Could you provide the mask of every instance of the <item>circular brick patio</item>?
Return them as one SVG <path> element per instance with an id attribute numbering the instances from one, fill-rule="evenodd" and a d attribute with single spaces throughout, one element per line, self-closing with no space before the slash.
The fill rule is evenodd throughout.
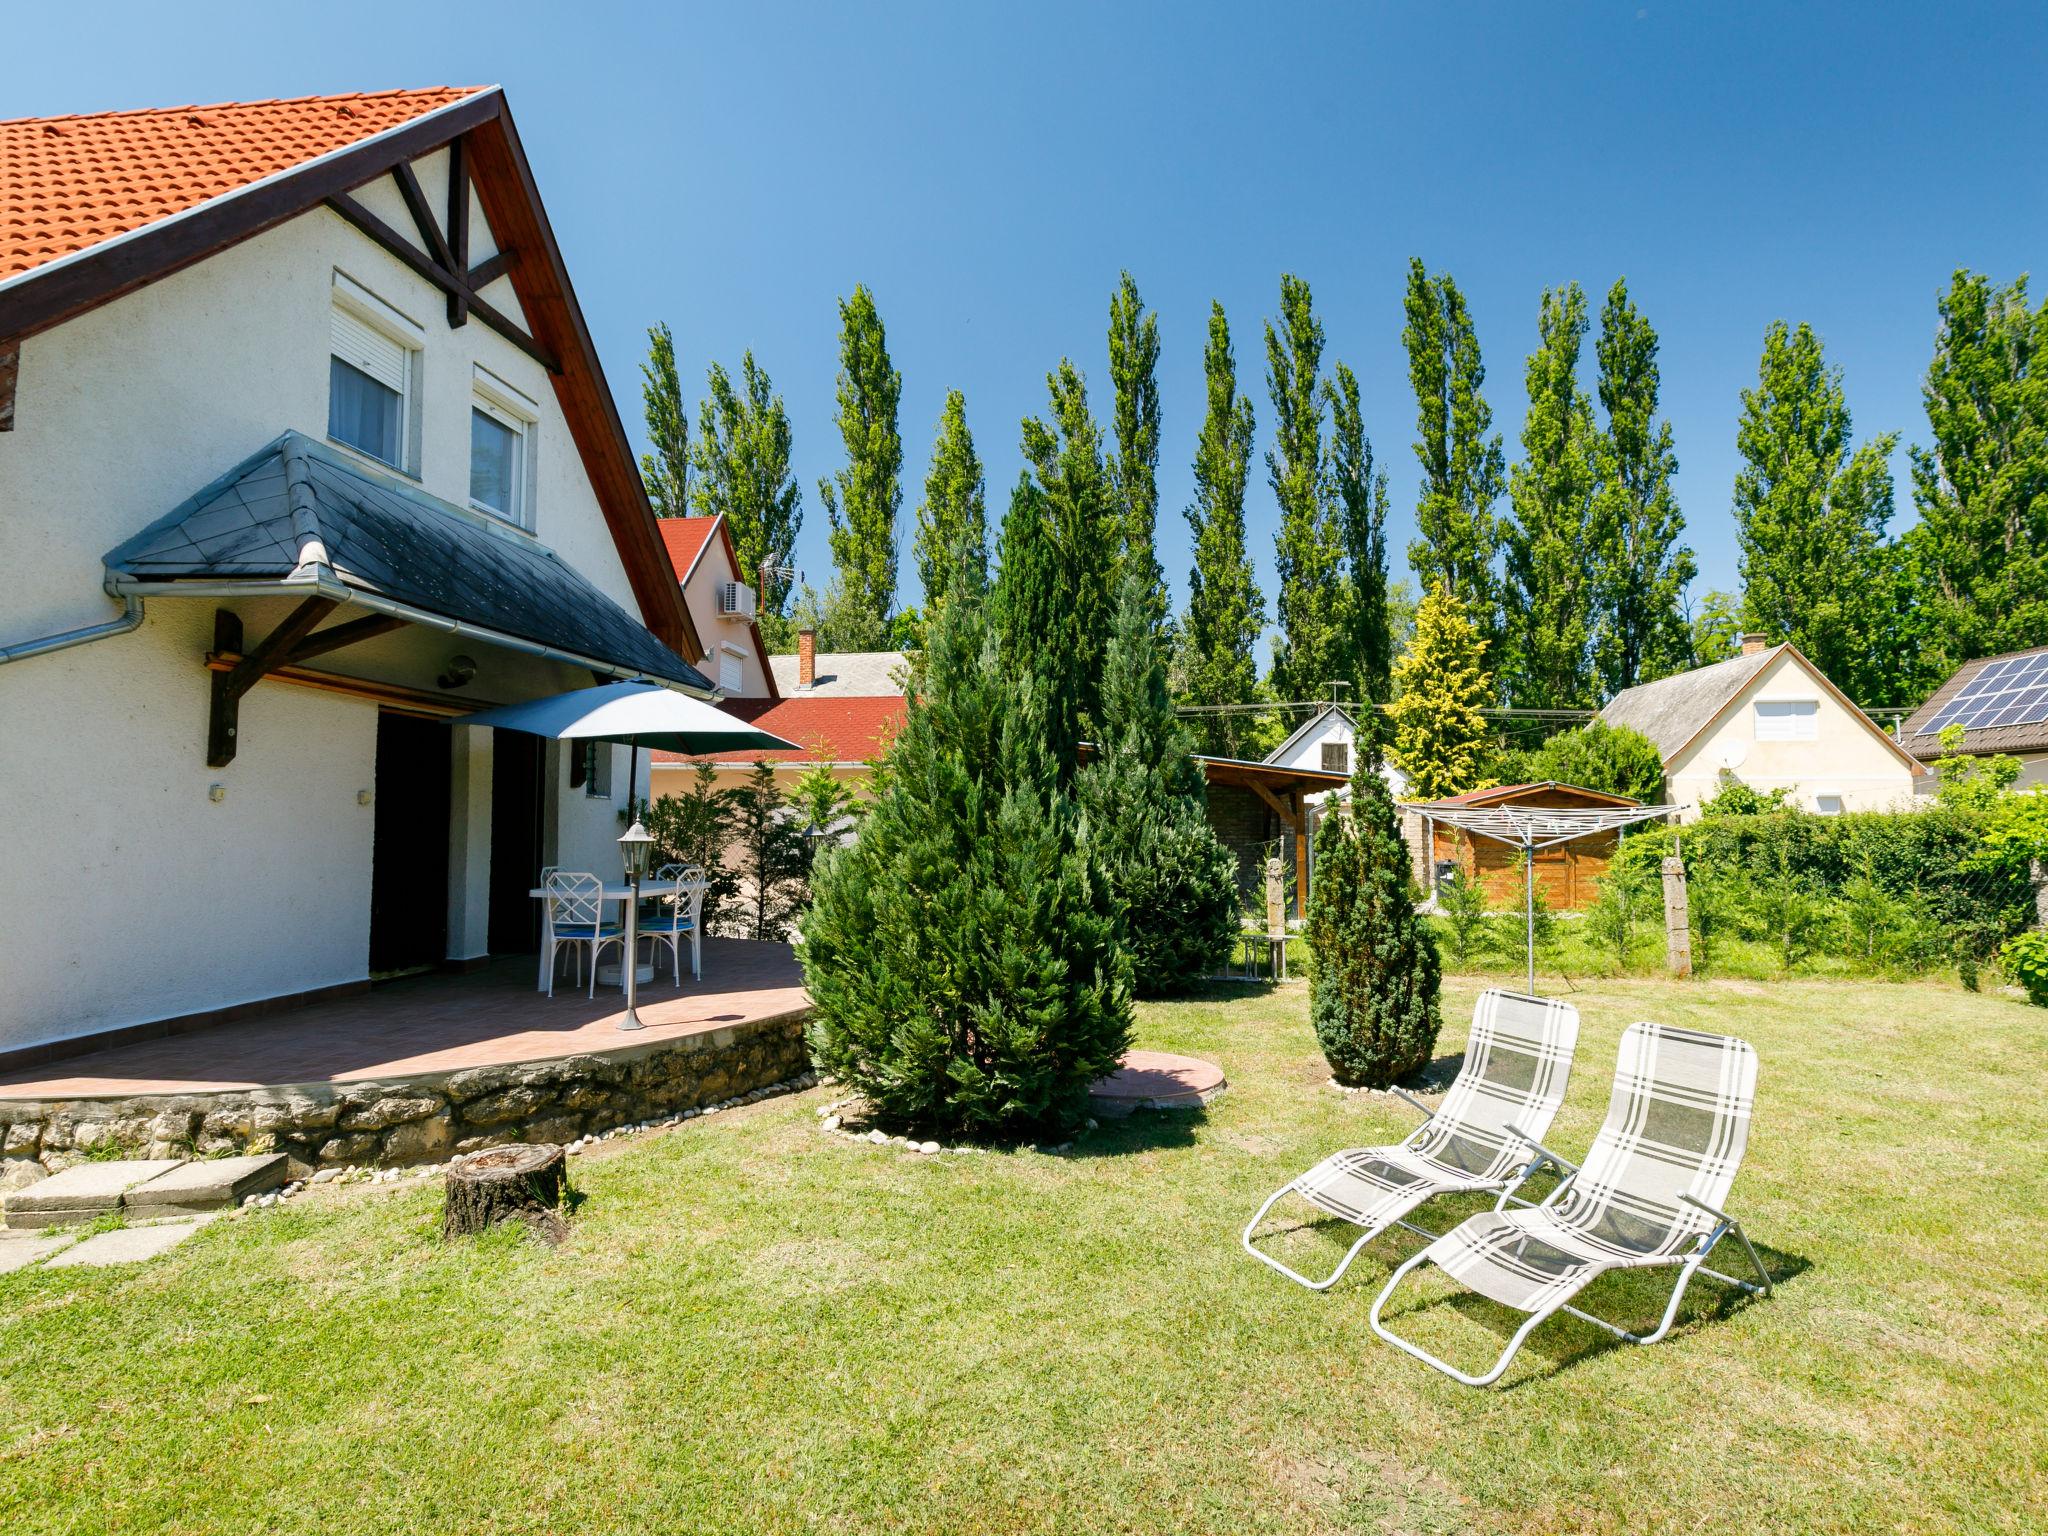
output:
<path id="1" fill-rule="evenodd" d="M 1134 1050 L 1123 1056 L 1119 1070 L 1095 1082 L 1090 1089 L 1091 1102 L 1097 1113 L 1119 1118 L 1139 1109 L 1183 1110 L 1198 1109 L 1224 1092 L 1228 1085 L 1221 1069 L 1212 1063 L 1195 1058 L 1147 1050 Z"/>

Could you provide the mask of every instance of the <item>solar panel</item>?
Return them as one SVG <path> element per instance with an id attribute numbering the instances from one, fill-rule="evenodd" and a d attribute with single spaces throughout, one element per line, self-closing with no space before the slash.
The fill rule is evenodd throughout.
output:
<path id="1" fill-rule="evenodd" d="M 1936 735 L 1949 724 L 1959 724 L 1966 730 L 2037 724 L 2048 719 L 2048 651 L 1989 661 L 1943 707 L 1919 734 Z"/>

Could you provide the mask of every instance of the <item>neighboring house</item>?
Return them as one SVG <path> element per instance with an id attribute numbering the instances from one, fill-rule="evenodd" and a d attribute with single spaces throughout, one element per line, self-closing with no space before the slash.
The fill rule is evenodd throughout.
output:
<path id="1" fill-rule="evenodd" d="M 1738 657 L 1622 691 L 1600 712 L 1603 722 L 1636 730 L 1656 744 L 1664 763 L 1668 800 L 1688 819 L 1719 790 L 1726 775 L 1760 792 L 1784 789 L 1795 806 L 1822 813 L 1893 808 L 1909 802 L 1928 771 L 1856 707 L 1791 643 L 1770 647 L 1759 636 L 1747 635 Z"/>
<path id="2" fill-rule="evenodd" d="M 1265 762 L 1284 767 L 1347 775 L 1354 771 L 1357 733 L 1356 719 L 1343 707 L 1332 703 L 1296 729 L 1264 758 Z M 1396 801 L 1407 793 L 1406 777 L 1390 762 L 1383 758 L 1380 772 Z"/>
<path id="3" fill-rule="evenodd" d="M 742 580 L 726 517 L 663 517 L 657 523 L 693 623 L 706 648 L 698 667 L 729 698 L 774 698 L 779 694 L 756 619 L 756 596 L 752 587 Z"/>
<path id="4" fill-rule="evenodd" d="M 715 688 L 688 660 L 709 651 L 685 603 L 501 90 L 463 87 L 0 122 L 0 779 L 15 797 L 0 885 L 0 1057 L 47 1057 L 93 1035 L 164 1032 L 365 987 L 371 974 L 530 948 L 538 917 L 527 891 L 547 863 L 617 876 L 627 748 L 576 749 L 460 724 L 467 712 L 618 678 L 651 678 L 706 697 Z"/>
<path id="5" fill-rule="evenodd" d="M 750 776 L 756 762 L 770 762 L 785 793 L 797 778 L 820 762 L 828 764 L 836 777 L 853 785 L 864 783 L 902 724 L 907 706 L 902 684 L 908 673 L 907 659 L 902 652 L 817 653 L 813 631 L 800 632 L 798 654 L 769 656 L 769 697 L 728 699 L 725 711 L 802 746 L 802 751 L 752 751 L 692 757 L 658 751 L 650 764 L 651 797 L 689 792 L 701 764 L 713 767 L 719 787 L 735 788 Z"/>
<path id="6" fill-rule="evenodd" d="M 1971 661 L 1960 668 L 1900 727 L 1900 742 L 1918 761 L 1931 764 L 1942 755 L 1940 732 L 1952 722 L 1965 728 L 1959 751 L 1969 756 L 2009 755 L 2022 764 L 2017 785 L 2027 787 L 2048 784 L 2048 646 Z"/>
<path id="7" fill-rule="evenodd" d="M 1432 900 L 1438 896 L 1445 873 L 1452 867 L 1479 883 L 1491 905 L 1521 907 L 1526 898 L 1520 847 L 1472 834 L 1430 816 L 1432 808 L 1518 807 L 1579 810 L 1633 808 L 1641 801 L 1551 780 L 1477 790 L 1406 808 L 1426 827 L 1426 859 L 1417 879 Z M 1592 904 L 1623 833 L 1610 829 L 1537 850 L 1533 857 L 1535 884 L 1550 911 L 1581 911 Z"/>

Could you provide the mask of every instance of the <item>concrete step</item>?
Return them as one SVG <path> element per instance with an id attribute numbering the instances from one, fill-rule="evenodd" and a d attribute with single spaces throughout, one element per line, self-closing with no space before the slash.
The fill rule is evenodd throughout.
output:
<path id="1" fill-rule="evenodd" d="M 284 1154 L 262 1154 L 189 1161 L 125 1191 L 122 1199 L 131 1220 L 200 1214 L 237 1207 L 246 1196 L 282 1186 L 287 1181 L 288 1160 Z"/>
<path id="2" fill-rule="evenodd" d="M 183 1242 L 213 1217 L 201 1216 L 177 1221 L 122 1228 L 96 1234 L 65 1249 L 44 1264 L 45 1270 L 76 1266 L 101 1267 L 137 1262 L 156 1256 Z"/>
<path id="3" fill-rule="evenodd" d="M 87 1223 L 121 1207 L 126 1191 L 181 1166 L 179 1158 L 86 1162 L 7 1195 L 1 1205 L 8 1228 L 36 1228 Z"/>

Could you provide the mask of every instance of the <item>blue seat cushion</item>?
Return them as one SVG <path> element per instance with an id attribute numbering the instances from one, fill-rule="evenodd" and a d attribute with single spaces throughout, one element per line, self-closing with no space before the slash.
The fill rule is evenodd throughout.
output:
<path id="1" fill-rule="evenodd" d="M 583 924 L 566 924 L 557 926 L 554 930 L 556 938 L 583 940 L 615 938 L 622 936 L 622 931 L 616 924 L 606 923 L 601 925 Z"/>
<path id="2" fill-rule="evenodd" d="M 639 931 L 644 934 L 655 933 L 687 933 L 694 930 L 694 923 L 687 917 L 660 916 L 642 922 L 639 926 Z"/>

